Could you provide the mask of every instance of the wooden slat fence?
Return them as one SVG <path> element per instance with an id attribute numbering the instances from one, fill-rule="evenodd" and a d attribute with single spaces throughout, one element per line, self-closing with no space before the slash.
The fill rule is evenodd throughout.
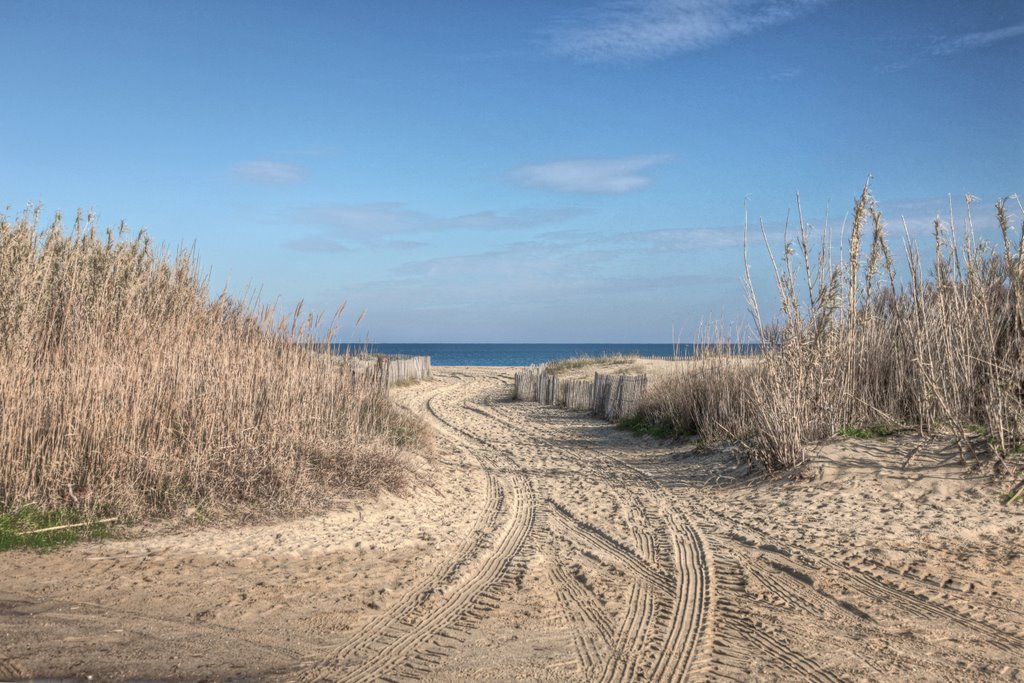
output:
<path id="1" fill-rule="evenodd" d="M 647 386 L 647 375 L 622 375 L 595 373 L 593 380 L 579 378 L 563 379 L 547 371 L 543 364 L 517 371 L 515 375 L 515 396 L 518 400 L 532 401 L 578 411 L 590 412 L 609 421 L 615 421 L 635 415 Z"/>
<path id="2" fill-rule="evenodd" d="M 624 418 L 633 417 L 637 412 L 647 385 L 647 375 L 603 375 L 596 372 L 594 383 L 594 412 L 607 420 L 615 422 Z"/>
<path id="3" fill-rule="evenodd" d="M 594 382 L 590 380 L 581 378 L 560 380 L 559 384 L 562 389 L 562 397 L 560 405 L 567 409 L 577 411 L 585 411 L 590 412 L 593 408 L 593 398 Z"/>
<path id="4" fill-rule="evenodd" d="M 531 367 L 516 371 L 515 375 L 514 390 L 514 399 L 533 402 L 537 401 L 539 379 L 542 372 L 541 368 L 531 365 Z"/>
<path id="5" fill-rule="evenodd" d="M 389 357 L 384 355 L 374 357 L 359 357 L 350 359 L 352 369 L 354 374 L 359 374 L 369 381 L 379 383 L 386 389 L 398 383 L 425 379 L 431 377 L 431 356 Z"/>
<path id="6" fill-rule="evenodd" d="M 390 385 L 402 382 L 422 380 L 431 377 L 431 356 L 414 356 L 405 358 L 386 358 L 388 370 L 388 380 Z"/>

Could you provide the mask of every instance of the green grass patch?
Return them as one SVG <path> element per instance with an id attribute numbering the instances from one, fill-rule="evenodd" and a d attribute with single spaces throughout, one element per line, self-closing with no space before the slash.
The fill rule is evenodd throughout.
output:
<path id="1" fill-rule="evenodd" d="M 56 526 L 79 524 L 89 521 L 79 511 L 69 508 L 44 512 L 33 506 L 26 506 L 15 512 L 0 514 L 0 551 L 16 549 L 34 549 L 45 550 L 63 546 L 81 540 L 109 537 L 110 531 L 107 525 L 94 523 L 72 528 L 34 533 L 25 533 Z"/>
<path id="2" fill-rule="evenodd" d="M 862 427 L 847 427 L 839 431 L 840 435 L 850 438 L 863 439 L 872 439 L 890 437 L 896 431 L 891 427 L 882 424 Z"/>
<path id="3" fill-rule="evenodd" d="M 640 436 L 646 435 L 662 439 L 686 437 L 695 435 L 695 432 L 678 430 L 673 425 L 664 423 L 650 421 L 642 415 L 638 415 L 631 418 L 626 418 L 619 421 L 616 426 L 622 430 L 631 432 L 635 435 Z"/>

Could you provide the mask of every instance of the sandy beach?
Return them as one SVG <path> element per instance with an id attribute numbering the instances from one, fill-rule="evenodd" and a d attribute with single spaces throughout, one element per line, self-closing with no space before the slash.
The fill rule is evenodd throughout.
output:
<path id="1" fill-rule="evenodd" d="M 268 525 L 179 530 L 78 545 L 48 553 L 17 551 L 0 554 L 0 680 L 46 677 L 136 678 L 191 680 L 670 680 L 1024 680 L 1023 508 L 1000 505 L 1000 491 L 990 478 L 960 466 L 955 448 L 909 436 L 834 442 L 818 449 L 800 477 L 754 477 L 731 454 L 636 436 L 584 415 L 511 400 L 513 368 L 435 368 L 433 379 L 394 390 L 398 402 L 427 419 L 436 433 L 435 456 L 417 463 L 416 483 L 408 495 L 356 500 L 329 514 Z"/>

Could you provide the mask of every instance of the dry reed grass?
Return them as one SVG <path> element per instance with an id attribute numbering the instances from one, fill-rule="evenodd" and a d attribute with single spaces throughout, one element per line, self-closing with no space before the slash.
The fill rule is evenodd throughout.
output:
<path id="1" fill-rule="evenodd" d="M 642 410 L 649 420 L 672 424 L 677 432 L 694 431 L 709 441 L 732 441 L 741 444 L 750 458 L 772 471 L 802 464 L 807 446 L 853 427 L 913 427 L 922 432 L 949 432 L 960 447 L 962 460 L 986 452 L 1004 469 L 1019 467 L 1024 434 L 1024 225 L 1013 226 L 1004 200 L 995 206 L 1002 242 L 995 246 L 976 239 L 971 218 L 971 196 L 967 198 L 967 219 L 959 225 L 950 211 L 949 222 L 934 220 L 934 269 L 925 275 L 919 251 L 905 231 L 909 281 L 898 279 L 882 215 L 866 183 L 855 203 L 845 257 L 833 255 L 833 239 L 827 228 L 816 238 L 799 211 L 798 235 L 777 259 L 767 242 L 781 304 L 781 315 L 770 324 L 763 321 L 748 266 L 745 280 L 762 352 L 753 362 L 739 363 L 718 354 L 696 359 L 686 371 L 653 387 Z"/>
<path id="2" fill-rule="evenodd" d="M 616 353 L 597 356 L 583 354 L 570 358 L 548 362 L 544 364 L 545 371 L 552 375 L 559 376 L 566 373 L 594 366 L 619 366 L 614 368 L 606 368 L 606 371 L 622 374 L 629 374 L 643 370 L 638 363 L 639 356 Z"/>
<path id="3" fill-rule="evenodd" d="M 128 514 L 175 511 L 187 505 L 226 510 L 292 510 L 320 503 L 343 490 L 400 487 L 406 474 L 405 448 L 424 444 L 425 430 L 416 420 L 391 405 L 377 383 L 352 371 L 344 362 L 312 349 L 313 336 L 324 321 L 301 311 L 282 316 L 250 295 L 238 302 L 224 294 L 212 298 L 192 252 L 181 250 L 174 254 L 154 246 L 144 233 L 129 237 L 126 227 L 98 233 L 93 217 L 78 215 L 71 231 L 65 229 L 58 214 L 49 230 L 40 230 L 39 211 L 0 219 L 0 511 L 31 504 L 45 509 L 70 506 Z"/>
<path id="4" fill-rule="evenodd" d="M 699 435 L 709 443 L 728 441 L 732 437 L 735 426 L 749 423 L 750 400 L 750 375 L 753 369 L 750 361 L 728 354 L 715 354 L 697 356 L 679 364 L 675 371 L 653 374 L 641 404 L 636 421 L 661 433 L 676 436 Z"/>

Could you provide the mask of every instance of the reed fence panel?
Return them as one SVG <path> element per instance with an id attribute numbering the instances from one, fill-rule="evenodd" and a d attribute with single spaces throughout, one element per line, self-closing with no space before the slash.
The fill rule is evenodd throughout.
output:
<path id="1" fill-rule="evenodd" d="M 563 379 L 547 371 L 544 365 L 521 369 L 515 373 L 515 398 L 524 401 L 531 401 L 577 411 L 586 411 L 610 421 L 615 421 L 635 415 L 647 386 L 647 375 L 619 375 L 595 373 L 593 380 L 580 378 Z"/>
<path id="2" fill-rule="evenodd" d="M 425 379 L 431 377 L 431 356 L 389 357 L 384 355 L 375 357 L 358 357 L 350 359 L 352 372 L 373 383 L 378 383 L 386 391 L 395 384 Z"/>
<path id="3" fill-rule="evenodd" d="M 593 412 L 607 420 L 615 422 L 635 415 L 638 409 L 647 385 L 647 375 L 605 375 L 595 372 L 594 387 L 594 401 Z"/>
<path id="4" fill-rule="evenodd" d="M 561 384 L 564 388 L 561 405 L 567 409 L 575 411 L 589 411 L 593 410 L 594 400 L 594 382 L 590 380 L 580 378 L 562 380 Z"/>
<path id="5" fill-rule="evenodd" d="M 541 371 L 537 366 L 531 366 L 515 372 L 515 383 L 514 398 L 518 400 L 536 402 L 538 393 L 537 387 Z"/>

